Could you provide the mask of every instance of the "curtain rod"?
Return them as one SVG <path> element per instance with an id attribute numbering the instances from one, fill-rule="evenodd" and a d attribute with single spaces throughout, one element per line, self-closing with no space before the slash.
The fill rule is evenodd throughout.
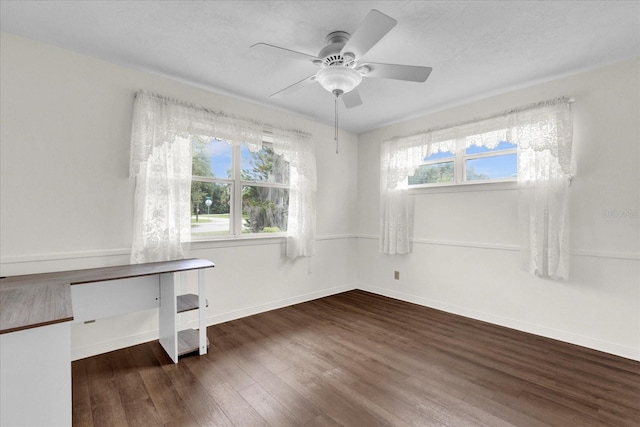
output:
<path id="1" fill-rule="evenodd" d="M 273 135 L 273 129 L 294 133 L 304 137 L 309 138 L 312 136 L 311 134 L 297 129 L 285 128 L 258 121 L 253 119 L 237 117 L 226 113 L 222 111 L 216 111 L 206 107 L 174 98 L 143 90 L 140 90 L 135 93 L 135 97 L 140 95 L 144 95 L 181 106 L 190 108 L 221 117 L 247 122 L 262 127 L 264 134 Z"/>
<path id="2" fill-rule="evenodd" d="M 464 121 L 456 122 L 419 131 L 407 135 L 399 136 L 394 136 L 385 140 L 389 141 L 402 138 L 407 138 L 455 127 L 461 126 L 511 114 L 550 105 L 555 105 L 563 103 L 571 104 L 576 101 L 573 97 L 562 96 L 518 107 L 498 113 L 493 114 Z"/>

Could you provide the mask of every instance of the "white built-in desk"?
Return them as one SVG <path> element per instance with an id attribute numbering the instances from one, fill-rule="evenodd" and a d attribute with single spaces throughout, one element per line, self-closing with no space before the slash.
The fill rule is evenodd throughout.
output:
<path id="1" fill-rule="evenodd" d="M 183 260 L 8 277 L 0 279 L 0 426 L 71 425 L 71 324 L 153 308 L 159 308 L 159 341 L 169 356 L 176 364 L 180 355 L 197 351 L 201 355 L 207 352 L 205 313 L 205 269 L 215 267 L 211 261 L 199 259 Z M 180 295 L 174 280 L 175 273 L 198 270 L 198 294 Z M 198 310 L 198 329 L 179 330 L 177 318 L 179 312 Z"/>

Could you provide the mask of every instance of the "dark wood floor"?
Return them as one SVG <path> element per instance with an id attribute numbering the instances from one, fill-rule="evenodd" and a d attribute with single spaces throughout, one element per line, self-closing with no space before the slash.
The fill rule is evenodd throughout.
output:
<path id="1" fill-rule="evenodd" d="M 337 426 L 416 425 L 483 426 L 640 426 L 640 363 L 360 291 L 352 291 L 207 328 L 211 344 L 207 356 L 186 356 L 174 366 L 156 341 L 73 362 L 73 423 L 79 426 L 150 426 L 161 425 L 184 426 L 210 425 L 219 426 Z"/>

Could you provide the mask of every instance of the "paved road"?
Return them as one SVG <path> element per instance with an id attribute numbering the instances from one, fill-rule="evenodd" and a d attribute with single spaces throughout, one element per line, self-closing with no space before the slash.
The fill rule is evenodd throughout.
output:
<path id="1" fill-rule="evenodd" d="M 200 220 L 204 222 L 192 223 L 192 231 L 196 233 L 217 232 L 228 232 L 230 228 L 230 218 L 206 217 L 200 214 Z"/>

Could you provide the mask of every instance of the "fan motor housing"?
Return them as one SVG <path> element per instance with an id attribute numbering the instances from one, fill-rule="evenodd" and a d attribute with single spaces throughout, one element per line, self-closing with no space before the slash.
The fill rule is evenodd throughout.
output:
<path id="1" fill-rule="evenodd" d="M 350 37 L 349 33 L 342 31 L 334 31 L 326 36 L 327 45 L 322 49 L 318 55 L 318 57 L 322 59 L 322 66 L 325 67 L 340 66 L 353 67 L 355 64 L 355 55 L 343 55 L 341 52 Z"/>

